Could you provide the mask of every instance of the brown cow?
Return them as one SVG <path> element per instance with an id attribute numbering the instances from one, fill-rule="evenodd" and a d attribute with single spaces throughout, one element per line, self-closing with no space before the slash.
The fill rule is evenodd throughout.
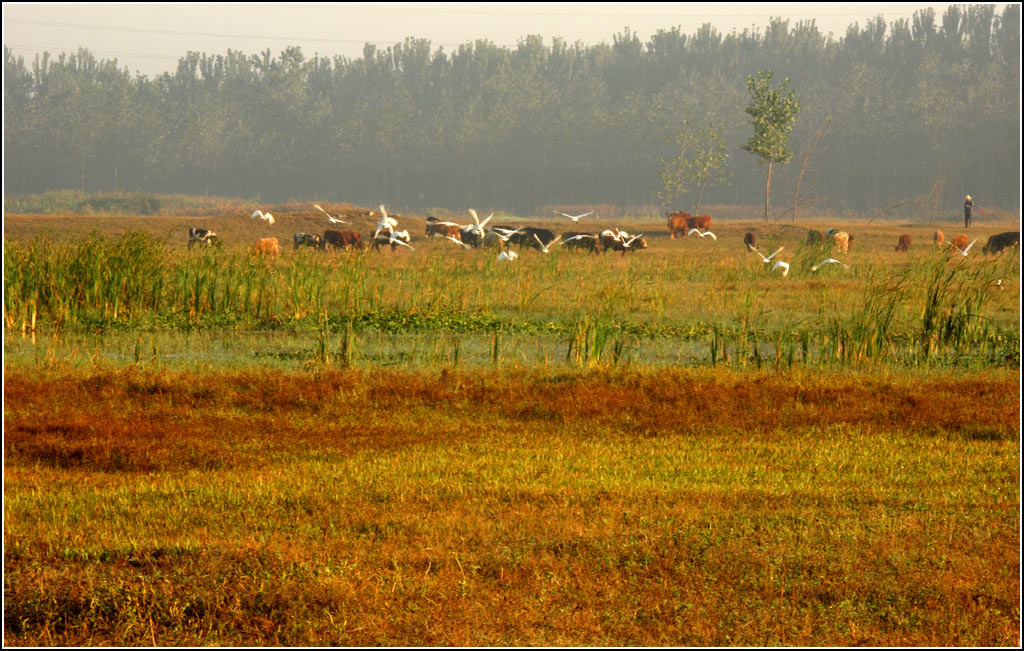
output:
<path id="1" fill-rule="evenodd" d="M 702 229 L 706 231 L 710 230 L 711 220 L 711 214 L 707 214 L 693 217 L 689 220 L 689 228 L 693 228 Z"/>
<path id="2" fill-rule="evenodd" d="M 364 245 L 361 235 L 357 232 L 348 230 L 343 231 L 333 230 L 325 230 L 323 238 L 323 244 L 324 248 L 335 247 L 345 249 L 352 247 L 362 249 Z"/>
<path id="3" fill-rule="evenodd" d="M 966 234 L 962 234 L 950 240 L 949 243 L 953 246 L 962 251 L 967 247 L 968 241 L 968 237 Z"/>
<path id="4" fill-rule="evenodd" d="M 941 230 L 937 230 L 934 232 L 933 239 L 936 247 L 941 247 L 945 240 L 944 234 Z"/>
<path id="5" fill-rule="evenodd" d="M 744 237 L 744 241 L 745 245 L 749 248 L 756 248 L 757 241 L 756 235 L 752 232 L 748 231 Z"/>
<path id="6" fill-rule="evenodd" d="M 820 243 L 824 241 L 824 234 L 820 230 L 810 229 L 808 231 L 807 244 L 811 245 Z"/>
<path id="7" fill-rule="evenodd" d="M 671 232 L 670 236 L 673 240 L 677 232 L 682 232 L 682 237 L 686 237 L 689 230 L 694 228 L 698 229 L 709 230 L 711 222 L 711 215 L 707 214 L 699 216 L 694 216 L 684 212 L 676 212 L 668 215 L 668 227 Z"/>
<path id="8" fill-rule="evenodd" d="M 843 231 L 834 231 L 830 236 L 837 251 L 843 253 L 848 252 L 850 243 L 854 239 L 849 234 Z"/>
<path id="9" fill-rule="evenodd" d="M 438 220 L 434 217 L 428 215 L 425 232 L 428 238 L 433 236 L 442 237 L 451 237 L 461 241 L 461 227 L 457 224 L 450 222 L 446 222 Z"/>
<path id="10" fill-rule="evenodd" d="M 683 237 L 686 237 L 686 234 L 689 229 L 689 220 L 693 218 L 689 213 L 683 212 L 668 213 L 668 227 L 670 230 L 670 238 L 675 239 L 676 233 L 681 232 Z"/>
<path id="11" fill-rule="evenodd" d="M 908 250 L 911 243 L 911 236 L 908 234 L 901 234 L 898 239 L 898 242 L 895 248 L 895 252 L 905 252 Z"/>
<path id="12" fill-rule="evenodd" d="M 259 238 L 256 243 L 253 250 L 254 254 L 274 258 L 278 257 L 280 253 L 280 246 L 277 238 Z"/>

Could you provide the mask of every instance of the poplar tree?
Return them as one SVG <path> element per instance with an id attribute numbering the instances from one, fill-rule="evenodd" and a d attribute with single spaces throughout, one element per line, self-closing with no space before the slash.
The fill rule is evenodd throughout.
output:
<path id="1" fill-rule="evenodd" d="M 757 156 L 763 164 L 767 164 L 765 187 L 764 220 L 768 222 L 771 181 L 774 165 L 788 163 L 794 153 L 786 148 L 796 115 L 801 109 L 793 91 L 788 88 L 790 80 L 786 78 L 780 88 L 772 89 L 771 84 L 773 73 L 770 69 L 748 77 L 748 89 L 752 102 L 745 110 L 751 117 L 754 134 L 742 148 Z"/>

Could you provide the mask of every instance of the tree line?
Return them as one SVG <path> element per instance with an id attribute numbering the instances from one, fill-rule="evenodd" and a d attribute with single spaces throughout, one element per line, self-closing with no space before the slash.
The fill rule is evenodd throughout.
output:
<path id="1" fill-rule="evenodd" d="M 764 200 L 765 175 L 758 158 L 742 148 L 752 137 L 747 81 L 766 69 L 787 82 L 801 105 L 789 142 L 794 160 L 775 171 L 772 212 L 778 216 L 797 197 L 839 210 L 875 211 L 929 192 L 952 211 L 967 192 L 981 205 L 1020 209 L 1020 5 L 1009 4 L 998 14 L 994 5 L 951 5 L 941 17 L 929 8 L 888 24 L 880 15 L 836 38 L 821 34 L 814 21 L 771 20 L 765 28 L 723 35 L 708 23 L 691 35 L 677 28 L 661 30 L 644 42 L 628 28 L 598 46 L 527 36 L 511 49 L 481 39 L 447 52 L 415 37 L 386 48 L 365 45 L 362 58 L 306 58 L 298 47 L 252 55 L 229 49 L 226 54 L 186 53 L 173 74 L 133 76 L 115 60 L 98 59 L 86 50 L 54 57 L 44 53 L 28 63 L 4 47 L 4 190 L 8 196 L 61 189 L 237 196 L 275 202 L 297 199 L 334 200 L 406 210 L 496 208 L 526 212 L 545 205 L 606 204 L 686 209 L 697 203 L 755 205 Z M 681 126 L 714 136 L 724 153 L 718 183 L 666 194 L 663 183 L 666 162 L 679 158 Z"/>

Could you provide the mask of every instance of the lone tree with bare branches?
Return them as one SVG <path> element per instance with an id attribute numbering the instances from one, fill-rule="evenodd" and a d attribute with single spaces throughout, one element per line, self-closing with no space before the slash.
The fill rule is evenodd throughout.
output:
<path id="1" fill-rule="evenodd" d="M 773 73 L 770 69 L 748 77 L 748 88 L 751 98 L 751 104 L 746 108 L 754 128 L 754 134 L 742 148 L 759 157 L 762 163 L 767 163 L 764 219 L 767 224 L 770 201 L 770 190 L 773 168 L 776 163 L 787 164 L 794 154 L 786 148 L 796 115 L 801 109 L 793 91 L 787 88 L 790 81 L 787 77 L 779 89 L 771 88 Z"/>
<path id="2" fill-rule="evenodd" d="M 664 138 L 680 152 L 671 162 L 662 156 L 661 161 L 664 169 L 660 173 L 663 191 L 659 191 L 659 197 L 674 210 L 679 210 L 679 195 L 687 193 L 694 188 L 698 193 L 694 213 L 699 213 L 706 188 L 716 183 L 727 183 L 733 174 L 727 169 L 728 150 L 717 130 L 711 125 L 693 127 L 685 119 L 682 126 L 672 135 Z"/>

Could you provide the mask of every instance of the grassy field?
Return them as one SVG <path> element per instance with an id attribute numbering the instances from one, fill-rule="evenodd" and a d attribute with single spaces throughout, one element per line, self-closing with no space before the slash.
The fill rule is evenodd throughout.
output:
<path id="1" fill-rule="evenodd" d="M 645 234 L 650 247 L 627 256 L 526 251 L 511 265 L 498 264 L 493 250 L 468 251 L 422 237 L 423 217 L 402 216 L 417 249 L 378 252 L 291 251 L 291 232 L 324 230 L 322 214 L 276 210 L 277 225 L 267 228 L 211 202 L 207 217 L 5 215 L 4 532 L 4 644 L 14 646 L 337 645 L 1020 646 L 1020 257 L 980 254 L 989 234 L 1019 229 L 1019 222 L 972 227 L 978 240 L 967 259 L 931 246 L 932 224 L 844 223 L 855 239 L 844 268 L 809 269 L 832 253 L 804 244 L 807 226 L 735 221 L 713 224 L 718 240 L 671 240 L 660 220 L 594 221 L 588 229 L 617 226 Z M 773 276 L 741 242 L 748 229 L 793 266 L 788 277 Z M 217 229 L 226 244 L 219 250 L 186 250 L 189 225 Z M 280 237 L 283 257 L 264 261 L 247 253 L 256 236 Z M 907 255 L 892 251 L 901 232 L 915 238 Z"/>
<path id="2" fill-rule="evenodd" d="M 1019 373 L 919 377 L 850 374 L 769 374 L 700 370 L 552 373 L 345 371 L 291 374 L 271 371 L 207 374 L 129 371 L 90 374 L 8 373 L 5 389 L 5 645 L 809 645 L 1015 646 L 1019 641 Z"/>

